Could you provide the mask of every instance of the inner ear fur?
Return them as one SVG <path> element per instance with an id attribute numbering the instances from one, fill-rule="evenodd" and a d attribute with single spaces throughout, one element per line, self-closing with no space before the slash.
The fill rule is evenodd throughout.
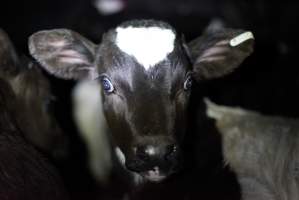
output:
<path id="1" fill-rule="evenodd" d="M 194 76 L 197 81 L 203 80 L 207 80 L 221 77 L 230 73 L 240 65 L 246 57 L 247 57 L 253 52 L 253 48 L 254 38 L 251 32 L 247 31 L 231 29 L 226 29 L 217 29 L 212 31 L 208 31 L 204 32 L 202 36 L 189 43 L 188 46 L 192 63 L 193 63 L 193 72 Z"/>
<path id="2" fill-rule="evenodd" d="M 61 78 L 68 79 L 79 79 L 94 76 L 95 71 L 95 66 L 94 62 L 95 58 L 96 45 L 84 37 L 77 33 L 73 31 L 66 29 L 55 29 L 51 30 L 40 31 L 30 36 L 29 41 L 29 50 L 31 54 L 42 66 L 45 70 L 54 75 Z"/>

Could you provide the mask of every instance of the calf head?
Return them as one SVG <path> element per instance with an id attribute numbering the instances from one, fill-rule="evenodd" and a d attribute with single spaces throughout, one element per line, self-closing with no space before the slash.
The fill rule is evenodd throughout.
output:
<path id="1" fill-rule="evenodd" d="M 151 20 L 136 20 L 123 23 L 118 27 L 107 32 L 103 37 L 101 44 L 95 45 L 77 33 L 66 29 L 57 29 L 37 32 L 29 38 L 29 48 L 31 53 L 48 72 L 65 79 L 78 79 L 83 78 L 98 79 L 102 86 L 102 102 L 105 115 L 112 134 L 112 140 L 116 147 L 116 152 L 121 161 L 128 170 L 138 173 L 150 181 L 159 181 L 173 173 L 179 168 L 180 154 L 180 145 L 184 136 L 187 117 L 186 113 L 192 82 L 219 77 L 229 73 L 241 63 L 252 51 L 253 37 L 251 32 L 228 29 L 206 32 L 200 37 L 188 45 L 180 38 L 169 24 L 163 22 Z"/>
<path id="2" fill-rule="evenodd" d="M 8 36 L 4 31 L 0 30 L 0 77 L 9 83 L 16 97 L 17 102 L 15 110 L 18 124 L 27 139 L 42 151 L 51 155 L 55 158 L 60 158 L 66 154 L 67 150 L 67 139 L 60 128 L 49 108 L 52 97 L 50 90 L 50 85 L 48 81 L 36 64 L 33 63 L 24 57 L 20 60 Z"/>

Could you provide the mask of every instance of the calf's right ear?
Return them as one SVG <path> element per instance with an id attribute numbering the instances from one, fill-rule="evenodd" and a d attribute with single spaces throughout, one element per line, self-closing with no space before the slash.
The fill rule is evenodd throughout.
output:
<path id="1" fill-rule="evenodd" d="M 208 80 L 221 77 L 226 75 L 230 73 L 240 65 L 246 57 L 248 57 L 253 51 L 254 37 L 252 32 L 240 30 L 230 29 L 226 29 L 219 27 L 218 27 L 211 29 L 211 28 L 204 32 L 204 34 L 200 37 L 188 44 L 190 54 L 193 65 L 193 74 L 194 78 L 198 81 L 204 80 Z"/>
<path id="2" fill-rule="evenodd" d="M 30 36 L 29 41 L 29 50 L 31 54 L 41 65 L 45 70 L 54 75 L 60 78 L 67 79 L 71 79 L 92 78 L 97 77 L 95 62 L 95 53 L 96 45 L 79 34 L 73 31 L 65 29 L 55 29 L 51 30 L 40 31 Z"/>

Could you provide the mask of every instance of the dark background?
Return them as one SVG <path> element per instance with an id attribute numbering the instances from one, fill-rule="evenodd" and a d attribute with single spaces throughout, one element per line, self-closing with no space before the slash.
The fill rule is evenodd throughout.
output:
<path id="1" fill-rule="evenodd" d="M 0 0 L 0 26 L 8 33 L 20 54 L 28 55 L 27 44 L 27 38 L 34 32 L 45 29 L 58 28 L 71 28 L 97 43 L 101 42 L 101 34 L 127 19 L 152 18 L 166 21 L 176 28 L 179 33 L 183 33 L 187 41 L 196 38 L 213 19 L 222 20 L 228 27 L 245 29 L 253 32 L 256 38 L 255 51 L 235 72 L 228 76 L 205 84 L 201 91 L 203 95 L 208 96 L 217 103 L 238 106 L 258 111 L 270 115 L 277 115 L 293 117 L 299 117 L 299 110 L 298 106 L 299 98 L 299 72 L 298 59 L 299 15 L 299 1 L 286 0 L 282 1 L 248 0 L 150 0 L 146 1 L 138 0 L 130 0 L 122 1 L 125 5 L 124 9 L 117 13 L 109 15 L 103 15 L 93 6 L 93 0 L 30 0 L 24 1 L 12 0 L 8 1 Z M 79 138 L 72 121 L 70 97 L 70 92 L 75 82 L 59 80 L 49 76 L 53 92 L 57 98 L 55 105 L 55 113 L 61 125 L 71 138 L 71 152 L 68 164 L 62 163 L 57 164 L 66 178 L 67 185 L 76 193 L 92 194 L 93 188 L 93 181 L 88 175 L 85 164 L 85 149 Z"/>

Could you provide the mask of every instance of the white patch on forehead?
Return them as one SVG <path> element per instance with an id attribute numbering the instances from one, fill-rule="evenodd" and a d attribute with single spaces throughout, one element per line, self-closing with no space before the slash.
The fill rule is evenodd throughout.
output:
<path id="1" fill-rule="evenodd" d="M 168 54 L 172 52 L 174 48 L 175 37 L 175 33 L 170 29 L 163 29 L 159 27 L 130 27 L 122 28 L 120 27 L 116 29 L 117 34 L 116 39 L 116 44 L 121 50 L 129 55 L 134 57 L 142 65 L 143 65 L 146 70 L 160 62 L 166 58 Z"/>
<path id="2" fill-rule="evenodd" d="M 116 155 L 120 163 L 124 166 L 125 164 L 125 160 L 126 162 L 125 156 L 122 151 L 121 151 L 119 147 L 116 147 L 115 150 Z"/>

